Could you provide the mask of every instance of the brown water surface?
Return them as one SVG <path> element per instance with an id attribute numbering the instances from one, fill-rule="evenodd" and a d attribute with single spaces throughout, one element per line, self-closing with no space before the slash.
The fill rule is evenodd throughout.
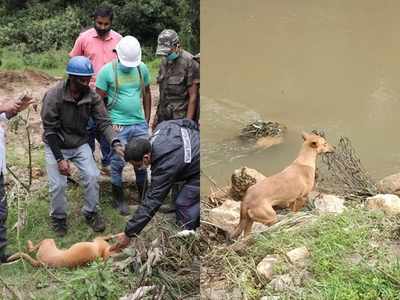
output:
<path id="1" fill-rule="evenodd" d="M 291 162 L 297 154 L 301 143 L 300 131 L 309 131 L 316 128 L 325 130 L 329 141 L 335 144 L 340 136 L 350 137 L 363 163 L 373 178 L 379 179 L 392 173 L 400 172 L 400 61 L 400 1 L 353 0 L 349 1 L 293 0 L 253 0 L 249 1 L 229 0 L 201 0 L 202 104 L 201 136 L 202 142 L 202 170 L 221 185 L 226 185 L 233 170 L 244 165 L 255 168 L 267 175 L 278 171 Z M 256 119 L 280 121 L 288 126 L 288 132 L 284 143 L 265 150 L 256 150 L 249 145 L 239 143 L 235 138 L 243 126 Z M 208 181 L 202 180 L 202 192 L 208 191 Z"/>

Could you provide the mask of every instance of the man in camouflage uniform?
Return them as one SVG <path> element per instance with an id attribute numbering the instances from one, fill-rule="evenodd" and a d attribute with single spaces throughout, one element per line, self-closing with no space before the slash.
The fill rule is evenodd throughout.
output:
<path id="1" fill-rule="evenodd" d="M 160 91 L 160 98 L 157 113 L 157 122 L 186 118 L 193 120 L 197 122 L 196 115 L 199 94 L 198 87 L 200 80 L 199 64 L 190 53 L 181 48 L 178 34 L 173 30 L 169 29 L 165 29 L 158 35 L 158 46 L 156 52 L 157 55 L 163 56 L 161 63 L 157 80 Z"/>

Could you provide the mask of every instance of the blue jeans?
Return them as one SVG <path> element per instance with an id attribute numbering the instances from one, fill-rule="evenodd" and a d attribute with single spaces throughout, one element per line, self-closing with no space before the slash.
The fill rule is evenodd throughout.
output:
<path id="1" fill-rule="evenodd" d="M 87 128 L 89 137 L 88 143 L 90 146 L 93 153 L 95 150 L 95 140 L 96 138 L 99 143 L 102 156 L 102 158 L 101 162 L 103 166 L 109 166 L 111 162 L 111 159 L 112 153 L 110 145 L 103 134 L 97 131 L 96 125 L 95 121 L 91 118 L 90 117 Z"/>
<path id="2" fill-rule="evenodd" d="M 85 204 L 81 211 L 85 215 L 89 215 L 96 212 L 99 198 L 99 187 L 98 178 L 100 174 L 95 162 L 90 148 L 88 144 L 84 144 L 78 148 L 66 149 L 61 149 L 62 153 L 65 159 L 74 163 L 78 168 L 80 172 L 80 178 L 85 190 Z M 49 191 L 51 199 L 51 203 L 50 216 L 57 218 L 66 218 L 67 214 L 67 204 L 65 192 L 67 187 L 67 177 L 61 174 L 58 169 L 58 165 L 50 148 L 46 143 L 45 145 L 45 152 L 46 166 L 49 183 Z"/>
<path id="3" fill-rule="evenodd" d="M 148 138 L 148 125 L 144 122 L 145 123 L 133 124 L 135 125 L 122 126 L 122 130 L 117 134 L 116 138 L 120 140 L 123 145 L 125 146 L 131 138 Z M 122 187 L 122 172 L 126 162 L 113 152 L 111 159 L 111 183 L 117 186 Z M 145 182 L 147 174 L 147 170 L 135 168 L 136 181 L 136 185 L 143 186 Z"/>

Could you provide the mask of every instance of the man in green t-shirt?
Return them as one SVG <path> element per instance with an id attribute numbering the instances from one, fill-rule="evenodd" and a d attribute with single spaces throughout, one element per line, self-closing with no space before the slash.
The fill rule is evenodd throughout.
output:
<path id="1" fill-rule="evenodd" d="M 99 71 L 96 81 L 96 91 L 101 97 L 106 98 L 107 106 L 110 118 L 119 140 L 125 145 L 130 138 L 137 137 L 141 137 L 148 138 L 148 125 L 150 116 L 151 108 L 150 77 L 147 66 L 141 62 L 141 48 L 137 39 L 132 36 L 125 36 L 116 46 L 116 51 L 118 59 L 107 64 Z M 126 200 L 123 193 L 122 174 L 125 163 L 123 159 L 114 153 L 111 159 L 111 176 L 113 203 L 119 210 L 122 215 L 128 215 L 129 213 Z M 136 183 L 139 193 L 140 200 L 144 191 L 147 174 L 146 169 L 135 169 L 136 179 Z"/>

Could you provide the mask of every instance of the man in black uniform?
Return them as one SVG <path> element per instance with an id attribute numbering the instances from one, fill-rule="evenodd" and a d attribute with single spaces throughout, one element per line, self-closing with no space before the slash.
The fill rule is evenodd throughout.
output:
<path id="1" fill-rule="evenodd" d="M 164 121 L 186 118 L 199 122 L 200 105 L 199 93 L 200 73 L 199 64 L 192 54 L 182 48 L 178 34 L 173 29 L 165 29 L 159 34 L 157 44 L 156 55 L 162 56 L 157 82 L 159 85 L 160 96 L 154 124 L 160 123 Z M 175 206 L 176 196 L 179 192 L 182 186 L 182 182 L 176 182 L 171 191 L 171 201 L 165 204 L 160 211 L 171 212 L 175 210 Z"/>
<path id="2" fill-rule="evenodd" d="M 187 119 L 165 121 L 159 124 L 150 140 L 138 138 L 134 138 L 129 141 L 125 150 L 125 160 L 136 166 L 144 165 L 146 166 L 151 165 L 151 183 L 143 201 L 127 224 L 124 233 L 118 236 L 119 241 L 115 247 L 121 249 L 128 245 L 130 238 L 137 236 L 152 218 L 162 204 L 174 183 L 179 181 L 184 183 L 176 199 L 176 213 L 177 223 L 185 229 L 191 230 L 197 228 L 200 222 L 200 140 L 198 126 L 194 121 Z"/>

